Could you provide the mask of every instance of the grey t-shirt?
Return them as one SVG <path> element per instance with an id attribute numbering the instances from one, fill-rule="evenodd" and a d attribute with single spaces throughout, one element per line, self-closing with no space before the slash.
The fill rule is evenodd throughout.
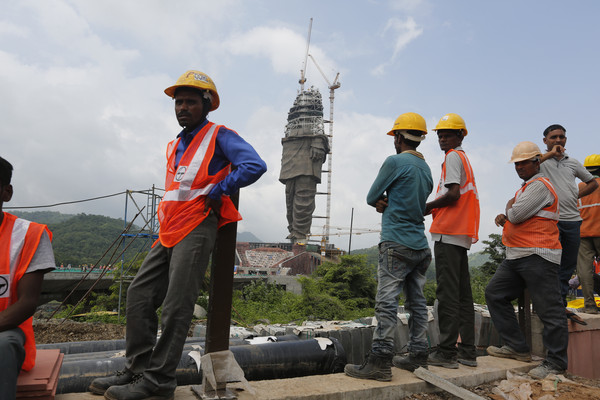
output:
<path id="1" fill-rule="evenodd" d="M 54 255 L 51 243 L 48 235 L 45 231 L 43 233 L 35 253 L 26 272 L 27 273 L 36 271 L 45 270 L 47 273 L 56 268 Z"/>
<path id="2" fill-rule="evenodd" d="M 560 216 L 559 221 L 581 221 L 582 219 L 577 208 L 577 202 L 579 190 L 575 178 L 579 179 L 583 182 L 588 182 L 593 179 L 593 175 L 588 171 L 583 166 L 580 162 L 564 153 L 564 157 L 559 160 L 552 158 L 548 159 L 541 163 L 541 173 L 549 178 L 559 198 Z"/>

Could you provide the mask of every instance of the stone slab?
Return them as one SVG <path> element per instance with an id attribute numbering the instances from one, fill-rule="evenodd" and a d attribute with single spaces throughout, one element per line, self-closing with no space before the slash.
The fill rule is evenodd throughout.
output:
<path id="1" fill-rule="evenodd" d="M 242 386 L 238 384 L 227 385 L 230 389 L 236 391 L 239 400 L 358 400 L 371 399 L 386 400 L 397 399 L 417 393 L 428 393 L 439 392 L 440 389 L 418 378 L 412 373 L 392 367 L 392 382 L 381 382 L 351 378 L 342 373 L 276 380 L 255 381 L 249 382 L 255 392 L 254 394 L 241 390 Z M 469 387 L 504 379 L 508 370 L 527 372 L 538 363 L 526 363 L 513 360 L 487 356 L 478 358 L 478 367 L 473 368 L 460 365 L 459 369 L 447 369 L 439 367 L 431 366 L 430 371 L 458 386 Z M 57 394 L 56 400 L 97 400 L 101 397 L 88 393 Z M 194 400 L 198 399 L 191 390 L 191 386 L 181 386 L 176 389 L 175 400 Z"/>

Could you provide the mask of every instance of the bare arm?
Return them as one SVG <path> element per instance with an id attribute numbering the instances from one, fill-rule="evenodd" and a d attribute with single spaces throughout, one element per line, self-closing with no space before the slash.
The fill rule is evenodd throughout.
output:
<path id="1" fill-rule="evenodd" d="M 588 195 L 595 191 L 598 187 L 598 182 L 594 179 L 593 179 L 589 181 L 582 184 L 584 185 L 580 185 L 578 197 L 580 198 Z"/>
<path id="2" fill-rule="evenodd" d="M 565 150 L 565 148 L 559 145 L 555 145 L 550 151 L 541 155 L 540 162 L 543 162 L 549 158 L 560 157 L 562 156 Z"/>
<path id="3" fill-rule="evenodd" d="M 454 204 L 460 197 L 460 188 L 458 183 L 453 183 L 447 186 L 448 190 L 445 194 L 434 200 L 426 204 L 425 215 L 430 214 L 433 209 L 445 207 Z"/>
<path id="4" fill-rule="evenodd" d="M 0 331 L 4 331 L 18 327 L 23 322 L 34 314 L 37 306 L 41 290 L 44 274 L 42 271 L 34 271 L 36 272 L 27 273 L 19 280 L 17 290 L 18 300 L 0 313 Z"/>

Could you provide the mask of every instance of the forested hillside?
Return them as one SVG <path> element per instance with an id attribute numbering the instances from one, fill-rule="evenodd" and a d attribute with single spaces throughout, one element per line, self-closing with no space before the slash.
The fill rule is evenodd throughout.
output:
<path id="1" fill-rule="evenodd" d="M 125 255 L 125 259 L 129 260 L 141 251 L 147 251 L 154 240 L 147 238 L 140 238 L 120 237 L 125 227 L 123 220 L 99 215 L 80 214 L 76 215 L 50 211 L 26 212 L 7 210 L 12 213 L 28 220 L 48 225 L 53 234 L 53 248 L 57 265 L 70 265 L 74 267 L 86 264 L 91 265 L 97 263 L 104 265 L 121 261 L 118 255 L 129 242 L 134 240 Z M 251 233 L 239 232 L 238 237 L 240 241 L 261 241 Z M 139 227 L 133 226 L 128 233 L 135 234 L 139 232 Z M 110 248 L 108 255 L 101 259 L 103 255 Z M 112 256 L 115 249 L 115 256 Z"/>

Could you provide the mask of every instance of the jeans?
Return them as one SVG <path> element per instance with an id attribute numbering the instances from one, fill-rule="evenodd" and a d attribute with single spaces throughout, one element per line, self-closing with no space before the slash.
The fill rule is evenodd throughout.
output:
<path id="1" fill-rule="evenodd" d="M 405 308 L 410 314 L 409 323 L 409 337 L 408 350 L 412 353 L 428 351 L 427 332 L 427 308 L 423 290 L 426 280 L 425 273 L 431 261 L 431 252 L 428 248 L 420 250 L 414 250 L 394 242 L 386 241 L 379 244 L 378 285 L 376 299 L 375 313 L 377 320 L 377 325 L 373 337 L 372 352 L 377 355 L 390 356 L 394 354 L 394 331 L 397 324 L 398 302 L 400 294 L 404 291 L 406 297 Z"/>
<path id="2" fill-rule="evenodd" d="M 21 367 L 25 359 L 25 351 L 24 346 L 25 340 L 25 336 L 23 332 L 20 328 L 16 328 L 9 330 L 0 332 L 0 369 L 1 373 L 0 382 L 0 400 L 12 400 L 16 398 L 17 380 L 21 370 Z"/>
<path id="3" fill-rule="evenodd" d="M 514 260 L 504 260 L 499 267 L 486 288 L 485 295 L 487 304 L 493 323 L 505 344 L 517 352 L 530 352 L 525 338 L 519 326 L 512 301 L 520 296 L 525 288 L 528 288 L 535 311 L 543 324 L 543 343 L 547 351 L 546 360 L 560 369 L 567 369 L 567 361 L 568 331 L 566 316 L 560 295 L 557 274 L 559 266 L 548 261 L 537 255 L 532 255 Z"/>
<path id="4" fill-rule="evenodd" d="M 436 295 L 438 302 L 438 317 L 440 333 L 439 351 L 445 357 L 454 358 L 458 355 L 463 358 L 476 359 L 475 334 L 474 320 L 475 316 L 468 262 L 467 249 L 456 245 L 435 241 L 434 248 L 437 286 Z M 457 350 L 457 342 L 459 334 L 461 339 Z"/>
<path id="5" fill-rule="evenodd" d="M 175 374 L 180 360 L 192 317 L 194 308 L 216 238 L 217 226 L 217 216 L 212 210 L 203 222 L 172 248 L 167 248 L 158 243 L 150 250 L 127 292 L 126 359 L 126 367 L 133 373 L 144 373 L 144 378 L 160 389 L 175 389 L 177 385 Z M 162 304 L 161 325 L 162 333 L 157 342 L 158 317 L 156 312 Z"/>
<path id="6" fill-rule="evenodd" d="M 560 284 L 560 291 L 563 304 L 566 308 L 567 303 L 566 298 L 569 288 L 569 282 L 577 266 L 577 260 L 580 242 L 580 231 L 581 221 L 559 221 L 557 225 L 559 230 L 559 238 L 562 248 L 562 252 L 560 266 L 558 273 L 558 277 Z"/>

